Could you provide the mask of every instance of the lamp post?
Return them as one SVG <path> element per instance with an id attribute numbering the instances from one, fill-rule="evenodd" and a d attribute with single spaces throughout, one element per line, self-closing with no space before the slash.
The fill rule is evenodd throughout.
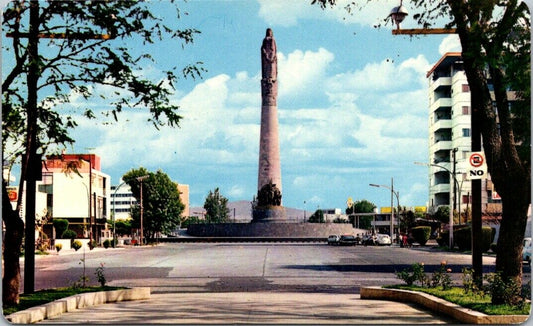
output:
<path id="1" fill-rule="evenodd" d="M 399 203 L 399 193 L 394 191 L 393 182 L 393 178 L 391 178 L 391 186 L 374 184 L 369 184 L 369 186 L 376 187 L 382 187 L 390 190 L 391 192 L 391 216 L 390 231 L 391 241 L 392 241 L 394 233 L 394 212 L 393 195 L 395 195 L 397 199 L 398 207 L 400 206 Z"/>
<path id="2" fill-rule="evenodd" d="M 455 198 L 455 189 L 456 185 L 459 190 L 459 195 L 461 192 L 461 187 L 458 187 L 458 182 L 454 173 L 447 168 L 443 166 L 438 164 L 434 164 L 418 162 L 414 162 L 415 165 L 432 166 L 437 167 L 442 169 L 449 173 L 449 175 L 453 178 L 454 182 L 454 191 L 452 192 L 450 191 L 450 201 L 449 224 L 449 248 L 451 249 L 453 245 L 453 225 L 454 223 L 453 214 Z"/>
<path id="3" fill-rule="evenodd" d="M 149 175 L 146 175 L 138 177 L 136 179 L 140 184 L 140 241 L 139 245 L 141 245 L 142 246 L 144 241 L 143 234 L 143 180 L 144 180 L 149 177 Z"/>
<path id="4" fill-rule="evenodd" d="M 482 250 L 480 241 L 477 240 L 482 238 L 482 215 L 481 208 L 482 204 L 481 183 L 481 179 L 475 179 L 471 181 L 472 197 L 472 265 L 474 272 L 474 277 L 476 284 L 482 285 Z M 408 14 L 406 10 L 402 11 L 397 10 L 394 15 L 392 11 L 389 15 L 397 26 L 397 29 L 392 31 L 392 35 L 409 35 L 432 34 L 454 34 L 458 31 L 453 28 L 432 28 L 416 29 L 400 30 L 400 24 Z M 471 95 L 472 110 L 471 115 L 471 152 L 481 151 L 481 126 L 479 122 L 479 108 L 474 103 L 475 97 Z M 399 6 L 402 7 L 402 1 Z"/>
<path id="5" fill-rule="evenodd" d="M 116 201 L 116 194 L 120 187 L 126 183 L 124 180 L 123 182 L 119 184 L 119 185 L 115 190 L 113 194 L 113 213 L 112 217 L 113 225 L 113 248 L 117 247 L 116 246 L 115 244 L 116 238 L 115 228 L 116 220 L 116 211 L 115 207 Z"/>

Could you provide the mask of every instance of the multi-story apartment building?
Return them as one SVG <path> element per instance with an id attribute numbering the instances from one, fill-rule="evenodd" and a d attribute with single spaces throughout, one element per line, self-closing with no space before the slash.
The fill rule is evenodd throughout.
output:
<path id="1" fill-rule="evenodd" d="M 439 206 L 453 204 L 457 211 L 464 212 L 470 203 L 471 189 L 471 182 L 466 179 L 467 161 L 468 154 L 471 150 L 471 108 L 470 91 L 467 78 L 464 72 L 461 53 L 446 53 L 432 68 L 427 74 L 429 85 L 429 207 L 430 214 Z M 501 201 L 495 191 L 494 191 L 490 178 L 482 181 L 482 204 L 484 213 L 501 213 Z"/>
<path id="2" fill-rule="evenodd" d="M 110 192 L 110 177 L 101 171 L 100 157 L 94 154 L 63 154 L 54 156 L 48 156 L 42 168 L 42 181 L 38 181 L 37 188 L 38 192 L 46 194 L 46 202 L 37 203 L 40 207 L 36 207 L 36 212 L 46 211 L 46 215 L 54 219 L 64 219 L 69 221 L 69 229 L 76 232 L 78 238 L 87 238 L 99 241 L 102 236 L 109 237 L 106 223 L 106 219 L 110 218 L 109 196 Z M 49 237 L 56 238 L 54 231 L 50 224 L 45 229 Z"/>

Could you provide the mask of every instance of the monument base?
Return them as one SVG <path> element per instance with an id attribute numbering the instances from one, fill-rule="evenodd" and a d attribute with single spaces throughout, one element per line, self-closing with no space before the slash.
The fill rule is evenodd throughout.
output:
<path id="1" fill-rule="evenodd" d="M 283 223 L 292 222 L 287 219 L 285 208 L 282 206 L 266 206 L 262 207 L 257 207 L 253 208 L 252 213 L 252 223 L 260 222 L 261 223 Z"/>

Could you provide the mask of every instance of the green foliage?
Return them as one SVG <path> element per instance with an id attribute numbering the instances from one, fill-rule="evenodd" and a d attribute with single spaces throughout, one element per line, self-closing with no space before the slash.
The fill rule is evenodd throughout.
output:
<path id="1" fill-rule="evenodd" d="M 500 272 L 496 273 L 487 274 L 485 278 L 488 283 L 487 288 L 487 292 L 491 294 L 493 304 L 504 304 L 514 306 L 523 306 L 525 302 L 524 298 L 521 296 L 522 292 L 520 283 L 519 283 L 512 279 L 503 280 L 501 273 Z"/>
<path id="2" fill-rule="evenodd" d="M 115 234 L 123 236 L 130 235 L 132 229 L 131 220 L 117 220 L 115 223 Z"/>
<path id="3" fill-rule="evenodd" d="M 308 222 L 313 223 L 325 223 L 324 215 L 322 210 L 319 209 L 316 211 L 309 217 Z"/>
<path id="4" fill-rule="evenodd" d="M 154 242 L 157 233 L 169 234 L 180 225 L 181 215 L 185 206 L 181 201 L 178 189 L 177 184 L 172 181 L 169 176 L 160 170 L 154 173 L 142 167 L 138 169 L 133 169 L 124 175 L 123 179 L 131 188 L 131 190 L 139 205 L 132 207 L 132 219 L 131 227 L 140 228 L 140 223 L 141 183 L 142 185 L 143 221 L 143 233 L 147 242 Z M 148 176 L 141 181 L 137 178 Z"/>
<path id="5" fill-rule="evenodd" d="M 471 226 L 466 226 L 461 228 L 454 231 L 454 243 L 460 250 L 465 251 L 471 250 Z M 481 243 L 483 252 L 487 252 L 491 247 L 492 242 L 494 238 L 495 232 L 493 228 L 486 226 L 482 226 L 482 236 Z"/>
<path id="6" fill-rule="evenodd" d="M 69 223 L 67 220 L 63 219 L 54 219 L 53 222 L 52 222 L 56 232 L 56 237 L 58 238 L 62 238 L 62 236 L 67 229 L 69 224 Z"/>
<path id="7" fill-rule="evenodd" d="M 82 246 L 82 245 L 81 241 L 77 240 L 76 240 L 72 242 L 72 248 L 76 251 L 78 251 Z"/>
<path id="8" fill-rule="evenodd" d="M 60 252 L 62 248 L 62 244 L 60 243 L 56 244 L 55 243 L 55 248 L 57 252 Z"/>
<path id="9" fill-rule="evenodd" d="M 104 263 L 100 263 L 100 266 L 96 268 L 95 274 L 97 277 L 97 281 L 100 283 L 101 287 L 104 287 L 107 282 L 104 272 Z"/>
<path id="10" fill-rule="evenodd" d="M 427 226 L 419 226 L 411 229 L 412 234 L 415 241 L 419 243 L 422 247 L 426 244 L 430 237 L 431 231 L 431 227 Z"/>
<path id="11" fill-rule="evenodd" d="M 399 272 L 396 272 L 396 276 L 400 279 L 404 281 L 409 287 L 417 283 L 420 286 L 426 286 L 429 284 L 429 280 L 424 270 L 424 263 L 416 263 L 412 265 L 410 269 L 405 269 Z"/>
<path id="12" fill-rule="evenodd" d="M 446 223 L 446 224 L 450 222 L 450 210 L 449 206 L 439 206 L 437 210 L 433 215 L 433 219 L 440 221 L 442 223 Z"/>
<path id="13" fill-rule="evenodd" d="M 87 244 L 90 249 L 91 250 L 97 247 L 98 245 L 97 241 L 95 240 L 91 240 L 93 241 L 89 241 Z"/>
<path id="14" fill-rule="evenodd" d="M 371 202 L 367 200 L 363 199 L 364 200 L 359 200 L 355 202 L 351 208 L 346 208 L 346 214 L 359 213 L 372 213 L 376 207 L 376 205 Z"/>
<path id="15" fill-rule="evenodd" d="M 75 231 L 68 229 L 64 231 L 61 237 L 61 238 L 66 239 L 70 239 L 72 240 L 76 238 L 77 237 L 77 233 Z"/>
<path id="16" fill-rule="evenodd" d="M 206 210 L 205 219 L 207 223 L 225 223 L 229 221 L 229 210 L 227 206 L 228 199 L 220 194 L 219 188 L 217 188 L 213 191 L 210 191 L 204 202 L 204 209 Z"/>
<path id="17" fill-rule="evenodd" d="M 441 286 L 442 290 L 447 290 L 451 288 L 452 281 L 450 276 L 451 270 L 452 269 L 448 269 L 445 261 L 442 261 L 439 270 L 434 272 L 432 275 L 431 280 L 431 287 L 437 287 Z"/>
<path id="18" fill-rule="evenodd" d="M 108 239 L 106 239 L 105 241 L 104 239 L 103 245 L 105 249 L 108 249 L 110 247 L 111 243 L 112 242 Z"/>

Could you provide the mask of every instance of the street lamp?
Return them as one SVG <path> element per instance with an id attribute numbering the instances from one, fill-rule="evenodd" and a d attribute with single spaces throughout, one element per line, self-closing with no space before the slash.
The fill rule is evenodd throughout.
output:
<path id="1" fill-rule="evenodd" d="M 115 241 L 116 243 L 115 223 L 116 225 L 116 211 L 115 207 L 116 201 L 116 194 L 120 187 L 126 183 L 124 180 L 123 182 L 119 184 L 119 185 L 115 190 L 113 194 L 113 213 L 112 217 L 113 225 L 113 248 L 117 247 L 116 246 Z"/>
<path id="2" fill-rule="evenodd" d="M 453 226 L 454 222 L 453 217 L 454 206 L 453 202 L 455 201 L 455 191 L 453 192 L 450 191 L 450 200 L 449 223 L 449 248 L 451 249 L 453 245 Z M 449 173 L 449 175 L 453 178 L 454 182 L 454 189 L 456 185 L 459 190 L 459 195 L 461 192 L 461 187 L 458 186 L 458 182 L 454 173 L 447 168 L 443 166 L 438 164 L 434 164 L 419 162 L 415 162 L 413 163 L 417 165 L 428 166 L 432 166 L 440 168 L 444 170 Z"/>
<path id="3" fill-rule="evenodd" d="M 400 1 L 400 5 L 392 9 L 389 15 L 392 19 L 393 23 L 396 24 L 398 32 L 400 29 L 400 25 L 401 23 L 408 14 L 408 12 L 402 3 L 404 1 Z"/>
<path id="4" fill-rule="evenodd" d="M 138 177 L 136 179 L 140 184 L 140 241 L 139 245 L 141 245 L 142 247 L 143 241 L 143 194 L 143 180 L 144 180 L 149 177 L 149 175 L 146 175 Z"/>
<path id="5" fill-rule="evenodd" d="M 391 186 L 382 185 L 374 184 L 369 184 L 369 186 L 376 187 L 382 187 L 390 190 L 391 192 L 391 221 L 390 232 L 391 240 L 393 239 L 394 231 L 394 212 L 393 195 L 395 195 L 397 199 L 398 207 L 400 206 L 399 203 L 399 193 L 394 191 L 393 182 L 393 178 L 391 178 Z"/>

